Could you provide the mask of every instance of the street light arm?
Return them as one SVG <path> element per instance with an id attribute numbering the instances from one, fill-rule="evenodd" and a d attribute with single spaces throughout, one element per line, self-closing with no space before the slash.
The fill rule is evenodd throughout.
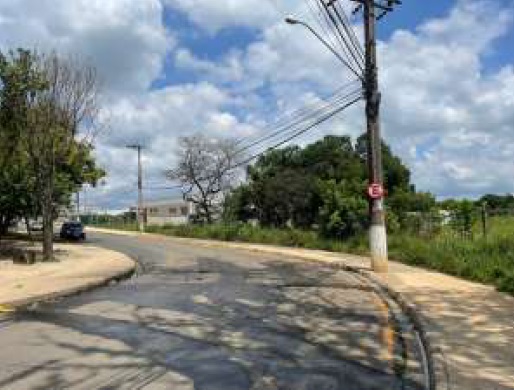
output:
<path id="1" fill-rule="evenodd" d="M 364 83 L 363 76 L 352 67 L 333 47 L 313 28 L 305 22 L 291 18 L 292 17 L 288 17 L 284 20 L 289 24 L 294 25 L 301 25 L 308 29 L 318 40 L 338 58 L 342 63 Z"/>

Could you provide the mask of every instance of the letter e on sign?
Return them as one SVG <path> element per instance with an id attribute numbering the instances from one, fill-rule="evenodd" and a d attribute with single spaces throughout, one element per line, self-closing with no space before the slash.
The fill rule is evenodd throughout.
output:
<path id="1" fill-rule="evenodd" d="M 384 190 L 382 185 L 378 183 L 372 183 L 368 188 L 368 194 L 371 199 L 380 199 L 384 197 Z"/>

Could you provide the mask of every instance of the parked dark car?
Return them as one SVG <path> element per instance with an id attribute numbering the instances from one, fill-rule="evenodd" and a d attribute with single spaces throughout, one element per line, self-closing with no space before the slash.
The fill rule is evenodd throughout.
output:
<path id="1" fill-rule="evenodd" d="M 78 222 L 64 222 L 61 228 L 60 237 L 63 239 L 82 240 L 86 240 L 86 235 L 82 223 Z"/>

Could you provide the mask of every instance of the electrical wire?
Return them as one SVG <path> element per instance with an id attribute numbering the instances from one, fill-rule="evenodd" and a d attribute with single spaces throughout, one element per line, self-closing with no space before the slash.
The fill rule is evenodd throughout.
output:
<path id="1" fill-rule="evenodd" d="M 319 108 L 323 104 L 327 101 L 335 99 L 342 94 L 351 87 L 356 87 L 358 81 L 360 84 L 360 80 L 355 79 L 339 88 L 333 93 L 326 97 L 325 97 L 324 101 L 318 101 L 314 103 L 307 104 L 300 108 L 284 114 L 277 119 L 274 123 L 269 125 L 262 129 L 260 137 L 266 132 L 274 132 L 279 127 L 298 119 L 301 115 L 305 115 Z M 242 138 L 235 142 L 236 146 L 251 142 L 256 139 Z"/>
<path id="2" fill-rule="evenodd" d="M 358 58 L 358 54 L 356 54 L 355 50 L 350 42 L 350 38 L 346 34 L 346 32 L 341 30 L 340 25 L 337 20 L 334 16 L 330 10 L 330 8 L 323 0 L 319 0 L 321 4 L 322 4 L 326 14 L 329 18 L 332 24 L 337 31 L 339 35 L 344 41 L 344 45 L 349 52 L 353 61 L 359 68 L 363 73 L 364 69 L 364 65 L 360 59 Z"/>
<path id="3" fill-rule="evenodd" d="M 266 140 L 271 139 L 310 118 L 315 115 L 318 115 L 320 111 L 328 107 L 328 106 L 337 104 L 341 102 L 341 99 L 345 99 L 350 95 L 360 91 L 360 89 L 354 89 L 348 94 L 346 88 L 331 97 L 327 101 L 319 102 L 305 110 L 303 110 L 288 121 L 280 121 L 274 125 L 273 131 L 260 137 L 245 143 L 240 149 L 242 151 L 246 150 Z"/>
<path id="4" fill-rule="evenodd" d="M 319 4 L 317 0 L 304 0 L 314 20 L 316 21 L 326 38 L 325 38 L 330 44 L 335 51 L 339 43 L 340 45 L 339 38 L 337 35 L 331 33 L 331 25 L 326 22 L 326 18 L 323 12 L 316 12 L 311 2 L 314 1 L 315 5 L 319 8 Z"/>
<path id="5" fill-rule="evenodd" d="M 251 148 L 280 136 L 285 137 L 296 132 L 298 128 L 304 126 L 312 121 L 316 121 L 318 117 L 325 115 L 326 111 L 330 112 L 332 109 L 336 109 L 357 96 L 362 96 L 362 90 L 359 88 L 339 98 L 335 101 L 328 102 L 307 116 L 305 116 L 286 126 L 278 129 L 277 131 L 250 144 L 240 149 L 235 153 L 239 154 Z"/>
<path id="6" fill-rule="evenodd" d="M 358 70 L 352 69 L 355 73 L 360 74 L 360 72 L 363 72 L 363 68 L 360 66 L 359 62 L 354 60 L 354 56 L 351 51 L 344 39 L 343 35 L 341 35 L 337 25 L 333 23 L 326 10 L 323 0 L 312 0 L 316 5 L 318 9 L 320 14 L 323 15 L 326 24 L 338 42 L 346 61 L 354 66 L 356 65 Z"/>
<path id="7" fill-rule="evenodd" d="M 337 17 L 343 26 L 343 27 L 353 46 L 361 59 L 362 63 L 364 63 L 365 57 L 364 51 L 362 46 L 353 28 L 352 27 L 351 22 L 348 16 L 340 3 L 336 1 L 333 4 L 333 8 Z"/>
<path id="8" fill-rule="evenodd" d="M 316 126 L 322 123 L 356 103 L 362 99 L 362 95 L 360 95 L 348 103 L 331 111 L 318 119 L 313 123 L 306 127 L 298 131 L 292 135 L 271 147 L 267 148 L 266 150 L 251 156 L 251 157 L 235 165 L 233 168 L 236 168 L 247 164 L 252 161 L 256 158 L 260 157 L 261 155 L 277 148 L 304 134 Z"/>
<path id="9" fill-rule="evenodd" d="M 350 107 L 362 99 L 362 92 L 359 90 L 352 95 L 354 95 L 352 99 L 346 103 L 330 110 L 327 110 L 320 116 L 307 125 L 295 130 L 293 133 L 288 133 L 285 139 L 283 139 L 273 145 L 261 151 L 254 154 L 229 168 L 233 170 L 247 165 L 252 161 L 267 153 L 280 147 L 306 133 L 315 127 Z M 151 188 L 157 190 L 174 190 L 183 188 L 185 185 L 178 185 L 169 187 Z M 212 177 L 206 177 L 204 178 L 200 178 L 198 181 L 212 180 Z"/>

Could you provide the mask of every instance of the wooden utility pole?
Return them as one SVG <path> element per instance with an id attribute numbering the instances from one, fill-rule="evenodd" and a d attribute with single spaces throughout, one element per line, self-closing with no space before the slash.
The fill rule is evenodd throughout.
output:
<path id="1" fill-rule="evenodd" d="M 138 228 L 141 233 L 144 233 L 145 229 L 145 214 L 143 196 L 143 182 L 142 159 L 142 150 L 143 148 L 141 144 L 135 144 L 133 145 L 127 145 L 127 148 L 133 149 L 137 150 L 138 156 L 138 201 L 137 214 Z"/>

